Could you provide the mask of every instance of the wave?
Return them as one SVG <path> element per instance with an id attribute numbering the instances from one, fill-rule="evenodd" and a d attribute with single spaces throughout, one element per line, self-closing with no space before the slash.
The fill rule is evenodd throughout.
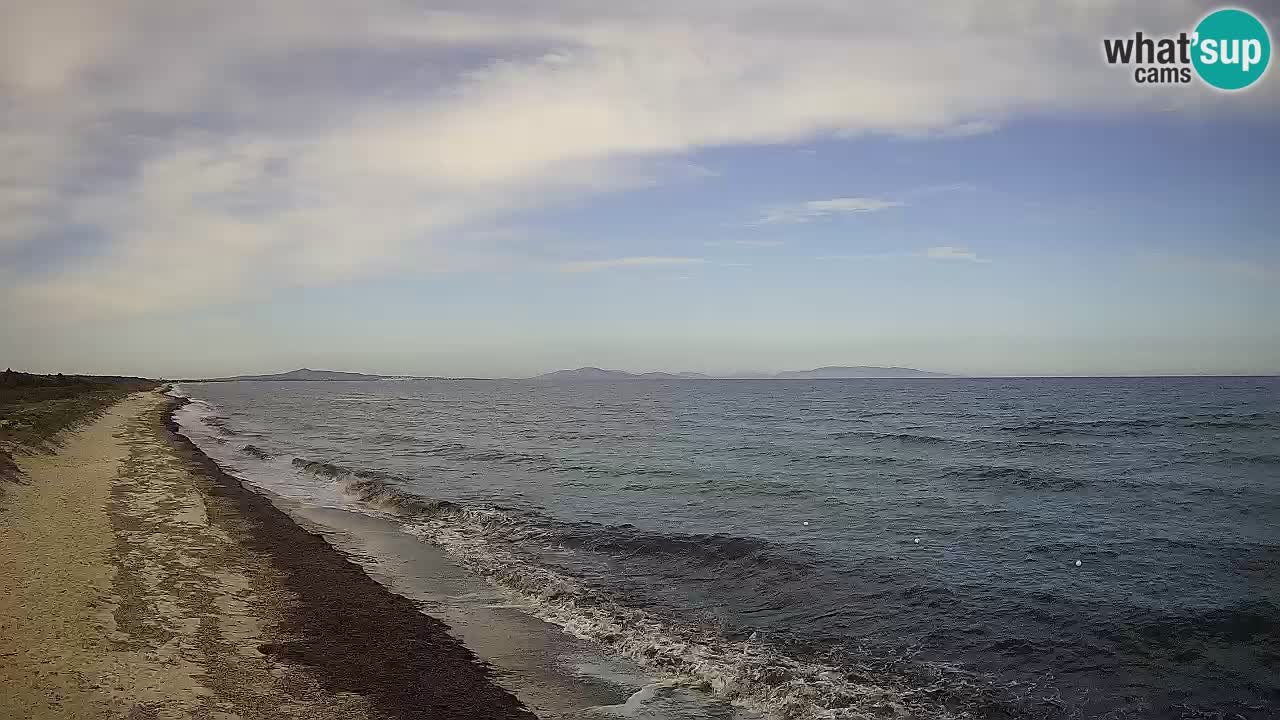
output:
<path id="1" fill-rule="evenodd" d="M 937 436 L 906 433 L 899 433 L 853 430 L 832 433 L 830 437 L 839 439 L 854 438 L 866 438 L 878 440 L 894 440 L 908 442 L 932 444 L 950 442 L 948 438 Z"/>
<path id="2" fill-rule="evenodd" d="M 201 421 L 221 433 L 228 436 L 235 436 L 240 434 L 235 430 L 231 429 L 228 425 L 228 417 L 210 413 L 202 416 Z"/>
<path id="3" fill-rule="evenodd" d="M 943 477 L 970 482 L 1008 482 L 1023 487 L 1035 489 L 1046 489 L 1063 491 L 1080 489 L 1087 485 L 1080 479 L 1046 473 L 1026 468 L 1002 466 L 978 465 L 969 467 L 955 468 L 944 473 Z"/>
<path id="4" fill-rule="evenodd" d="M 749 560 L 753 563 L 781 561 L 777 554 L 771 554 L 772 545 L 765 540 L 718 534 L 662 534 L 648 533 L 630 525 L 606 526 L 593 523 L 563 523 L 527 511 L 519 512 L 497 507 L 478 508 L 450 501 L 429 498 L 401 489 L 407 479 L 382 471 L 354 469 L 328 462 L 294 458 L 290 463 L 300 471 L 339 483 L 340 489 L 354 499 L 412 520 L 445 518 L 451 521 L 468 523 L 472 531 L 481 531 L 496 540 L 524 542 L 535 536 L 557 547 L 625 555 L 678 556 L 685 559 L 712 559 L 718 562 Z"/>
<path id="5" fill-rule="evenodd" d="M 977 716 L 996 717 L 1012 715 L 993 689 L 982 687 L 982 680 L 961 671 L 898 657 L 799 657 L 782 651 L 781 646 L 754 632 L 745 640 L 728 639 L 714 623 L 678 622 L 616 601 L 608 592 L 590 586 L 575 577 L 532 563 L 513 546 L 493 544 L 481 534 L 439 516 L 407 524 L 409 533 L 441 547 L 462 564 L 515 595 L 529 612 L 579 637 L 599 643 L 610 650 L 683 685 L 702 690 L 775 718 L 832 718 L 882 716 L 946 719 Z M 757 542 L 712 535 L 682 540 L 668 538 L 658 551 L 665 552 L 687 543 L 750 555 L 757 552 Z"/>
<path id="6" fill-rule="evenodd" d="M 1273 426 L 1280 420 L 1280 413 L 1250 413 L 1248 414 L 1220 415 L 1211 414 L 1134 418 L 1113 418 L 1090 420 L 1041 419 L 1020 423 L 997 426 L 1000 431 L 1049 435 L 1082 434 L 1136 434 L 1140 431 L 1161 428 L 1202 429 L 1261 429 Z"/>
<path id="7" fill-rule="evenodd" d="M 331 463 L 295 458 L 290 463 L 300 471 L 332 480 L 340 483 L 342 491 L 354 499 L 381 510 L 409 516 L 419 516 L 457 509 L 457 505 L 448 501 L 425 498 L 399 489 L 390 481 L 392 476 L 381 472 L 353 470 Z"/>
<path id="8" fill-rule="evenodd" d="M 247 444 L 241 448 L 241 452 L 261 461 L 267 461 L 271 460 L 273 456 L 268 452 L 252 444 Z"/>
<path id="9" fill-rule="evenodd" d="M 412 435 L 390 432 L 385 432 L 374 435 L 370 440 L 375 443 L 392 445 L 398 447 L 402 447 L 406 446 L 411 447 L 420 442 L 421 438 Z"/>
<path id="10" fill-rule="evenodd" d="M 1215 450 L 1213 451 L 1184 452 L 1182 458 L 1171 460 L 1171 464 L 1196 464 L 1200 463 L 1223 464 L 1241 464 L 1280 465 L 1280 453 L 1253 453 L 1223 450 Z"/>
<path id="11" fill-rule="evenodd" d="M 1207 419 L 1203 420 L 1189 421 L 1182 425 L 1183 427 L 1198 428 L 1225 429 L 1254 429 L 1262 426 L 1262 424 L 1238 419 Z"/>
<path id="12" fill-rule="evenodd" d="M 604 466 L 579 462 L 541 453 L 491 448 L 480 448 L 457 442 L 447 442 L 434 445 L 418 446 L 411 451 L 416 455 L 441 458 L 464 462 L 497 463 L 520 466 L 534 472 L 575 472 L 594 477 L 626 477 L 635 476 L 658 477 L 684 477 L 687 473 L 678 469 L 655 467 L 630 467 Z"/>
<path id="13" fill-rule="evenodd" d="M 996 451 L 1022 450 L 1033 448 L 1038 449 L 1070 451 L 1084 449 L 1092 446 L 1083 443 L 1054 440 L 999 439 L 967 437 L 948 437 L 937 435 L 903 432 L 892 432 L 861 430 L 848 430 L 832 433 L 827 437 L 835 439 L 863 438 L 871 440 L 893 441 L 905 443 L 930 445 L 943 444 L 955 445 L 970 448 L 986 448 Z M 828 456 L 818 456 L 820 460 Z"/>
<path id="14" fill-rule="evenodd" d="M 1061 581 L 1039 582 L 1065 562 L 1065 575 L 1088 583 L 1131 565 L 1137 580 L 1183 560 L 1191 594 L 1216 564 L 1244 567 L 1240 548 L 1222 542 L 1215 529 L 1164 539 L 1136 526 L 1132 542 L 1085 543 L 1019 511 L 1019 504 L 989 500 L 1033 495 L 1072 507 L 1078 501 L 1062 492 L 1085 487 L 1081 503 L 1148 498 L 1152 487 L 1195 523 L 1196 509 L 1255 514 L 1241 523 L 1250 529 L 1276 505 L 1265 479 L 1280 457 L 1258 428 L 1280 415 L 1218 412 L 1219 406 L 1117 406 L 1099 420 L 1077 405 L 1068 417 L 1037 421 L 1013 408 L 923 427 L 914 416 L 867 426 L 865 418 L 820 416 L 792 441 L 736 427 L 710 435 L 696 450 L 681 443 L 675 452 L 650 452 L 644 437 L 633 447 L 610 422 L 569 423 L 555 434 L 521 422 L 433 436 L 420 424 L 369 419 L 343 425 L 342 440 L 374 443 L 326 452 L 339 437 L 299 440 L 295 421 L 277 423 L 262 442 L 245 433 L 228 444 L 216 427 L 202 428 L 201 439 L 249 479 L 291 498 L 386 516 L 504 589 L 536 615 L 685 684 L 798 718 L 1005 716 L 1040 703 L 1027 687 L 1063 682 L 1062 714 L 1112 708 L 1110 699 L 1094 701 L 1076 692 L 1101 677 L 1095 697 L 1110 698 L 1112 673 L 1148 656 L 1171 668 L 1193 667 L 1205 677 L 1219 670 L 1157 640 L 1187 628 L 1195 653 L 1211 658 L 1252 649 L 1277 637 L 1275 605 L 1199 617 L 1146 614 L 1123 603 L 1111 607 L 1054 591 L 1035 603 L 1008 594 L 1022 577 L 1030 590 L 1058 588 Z M 980 587 L 940 585 L 933 575 L 922 578 L 941 543 L 927 543 L 917 552 L 910 536 L 948 529 L 946 523 L 895 528 L 905 549 L 865 542 L 843 485 L 819 481 L 844 473 L 857 488 L 867 476 L 908 484 L 902 497 L 957 497 L 962 504 L 943 508 L 1010 514 L 960 524 L 980 531 L 955 542 L 973 558 L 1027 556 L 1005 579 Z M 729 533 L 668 533 L 657 508 L 629 511 L 640 495 L 618 492 L 661 487 L 692 496 L 694 529 L 727 529 Z M 755 507 L 776 509 L 777 517 L 717 522 L 716 507 L 729 514 L 748 493 Z M 784 491 L 829 496 L 830 528 L 815 511 L 790 512 L 808 503 L 776 498 Z M 937 668 L 921 659 L 951 659 L 1000 674 L 999 689 L 986 677 Z M 1161 462 L 1229 463 L 1230 473 L 1163 468 Z M 1251 561 L 1250 588 L 1267 586 L 1277 565 Z M 794 528 L 802 514 L 837 537 L 836 544 Z M 991 529 L 1013 530 L 1010 547 L 984 545 Z M 230 415 L 240 431 L 255 428 L 242 412 L 205 407 L 198 410 Z M 446 484 L 455 477 L 459 487 L 433 499 L 411 491 Z M 609 505 L 574 504 L 574 498 L 604 489 Z M 416 468 L 403 475 L 361 468 L 355 456 L 371 458 L 371 467 Z M 529 507 L 520 497 L 545 501 L 562 521 Z M 1008 619 L 991 627 L 978 613 L 990 610 Z M 274 460 L 256 455 L 248 441 L 279 454 Z M 497 498 L 509 508 L 469 501 L 473 496 Z M 603 446 L 584 432 L 610 431 Z M 589 478 L 608 475 L 636 477 L 606 483 Z M 689 483 L 650 479 L 684 475 Z M 286 450 L 299 441 L 317 450 Z M 1025 519 L 1035 533 L 1016 533 Z M 553 481 L 551 493 L 536 485 Z"/>
<path id="15" fill-rule="evenodd" d="M 397 514 L 409 534 L 442 547 L 457 561 L 511 593 L 533 614 L 579 637 L 591 640 L 683 685 L 708 692 L 757 711 L 784 718 L 857 717 L 870 713 L 946 720 L 975 715 L 1002 717 L 1005 704 L 974 675 L 887 654 L 803 657 L 785 652 L 782 645 L 753 632 L 747 639 L 730 639 L 715 622 L 677 622 L 619 600 L 613 592 L 538 562 L 538 553 L 557 550 L 605 552 L 625 563 L 640 556 L 657 563 L 692 562 L 754 574 L 765 568 L 792 574 L 817 562 L 759 539 L 716 534 L 653 534 L 628 525 L 563 524 L 533 514 L 492 507 L 477 507 L 419 496 L 398 487 L 404 480 L 384 472 L 352 469 L 333 463 L 296 458 L 291 463 L 300 471 L 336 482 L 347 495 L 373 509 Z"/>
<path id="16" fill-rule="evenodd" d="M 850 462 L 871 464 L 875 465 L 888 464 L 895 464 L 903 461 L 897 456 L 879 455 L 841 454 L 820 454 L 813 456 L 813 459 L 819 461 L 841 463 L 846 463 Z"/>
<path id="17" fill-rule="evenodd" d="M 1240 455 L 1238 459 L 1243 462 L 1271 465 L 1280 465 L 1280 454 L 1258 454 L 1256 455 Z"/>
<path id="18" fill-rule="evenodd" d="M 1176 653 L 1183 654 L 1193 652 L 1203 657 L 1213 657 L 1216 653 L 1228 652 L 1243 645 L 1256 645 L 1266 649 L 1280 647 L 1280 607 L 1265 599 L 1248 599 L 1222 607 L 1180 611 L 1159 611 L 1143 610 L 1132 613 L 1122 622 L 1101 627 L 1097 630 L 1102 637 L 1130 648 L 1141 655 L 1160 658 Z M 1280 657 L 1274 650 L 1266 653 L 1271 663 Z"/>
<path id="19" fill-rule="evenodd" d="M 794 574 L 796 570 L 812 567 L 809 559 L 801 559 L 795 551 L 784 554 L 771 543 L 761 539 L 718 534 L 660 534 L 645 532 L 627 525 L 612 527 L 585 524 L 570 528 L 561 528 L 554 531 L 554 536 L 561 545 L 572 548 L 607 553 L 624 557 L 644 556 L 660 558 L 662 562 L 714 564 L 720 567 L 730 564 L 754 570 L 766 564 L 770 569 Z"/>
<path id="20" fill-rule="evenodd" d="M 261 434 L 253 432 L 246 432 L 229 426 L 229 418 L 219 413 L 214 406 L 203 400 L 190 398 L 181 387 L 175 385 L 168 393 L 173 397 L 187 400 L 187 405 L 195 411 L 198 421 L 213 432 L 208 438 L 213 442 L 220 445 L 226 445 L 232 440 L 243 438 L 263 438 Z M 247 454 L 254 455 L 253 451 Z"/>

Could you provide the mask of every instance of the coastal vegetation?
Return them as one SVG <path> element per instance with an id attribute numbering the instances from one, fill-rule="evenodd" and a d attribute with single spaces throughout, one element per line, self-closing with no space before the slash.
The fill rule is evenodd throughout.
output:
<path id="1" fill-rule="evenodd" d="M 157 387 L 158 381 L 135 377 L 68 375 L 61 374 L 39 375 L 6 369 L 0 376 L 0 481 L 20 481 L 19 470 L 14 460 L 14 455 L 48 452 L 57 447 L 59 433 L 98 416 L 107 408 L 130 393 Z"/>

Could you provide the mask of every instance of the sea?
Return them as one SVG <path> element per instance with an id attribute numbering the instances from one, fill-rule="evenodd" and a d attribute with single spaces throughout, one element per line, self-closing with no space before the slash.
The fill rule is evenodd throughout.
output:
<path id="1" fill-rule="evenodd" d="M 1280 718 L 1280 377 L 1101 378 L 600 381 L 418 380 L 182 383 L 174 391 L 193 399 L 176 414 L 183 432 L 225 469 L 305 521 L 324 526 L 390 588 L 405 588 L 471 635 L 501 678 L 542 716 L 676 718 Z M 593 691 L 549 692 L 552 682 Z"/>

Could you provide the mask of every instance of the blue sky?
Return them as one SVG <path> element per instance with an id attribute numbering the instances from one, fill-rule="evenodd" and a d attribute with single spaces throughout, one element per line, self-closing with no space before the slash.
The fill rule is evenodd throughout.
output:
<path id="1" fill-rule="evenodd" d="M 1275 72 L 1244 93 L 1225 94 L 1196 85 L 1143 88 L 1100 60 L 1101 37 L 1189 28 L 1210 5 L 923 3 L 895 11 L 851 4 L 752 2 L 729 14 L 718 4 L 657 3 L 640 11 L 556 2 L 532 8 L 479 3 L 454 6 L 389 3 L 281 5 L 259 17 L 213 5 L 170 17 L 142 4 L 103 16 L 97 6 L 6 10 L 0 98 L 18 111 L 1 118 L 0 263 L 7 313 L 0 317 L 0 362 L 31 370 L 188 376 L 311 367 L 447 375 L 518 375 L 587 364 L 635 370 L 779 370 L 831 364 L 884 364 L 977 374 L 1100 374 L 1280 372 L 1279 128 Z"/>

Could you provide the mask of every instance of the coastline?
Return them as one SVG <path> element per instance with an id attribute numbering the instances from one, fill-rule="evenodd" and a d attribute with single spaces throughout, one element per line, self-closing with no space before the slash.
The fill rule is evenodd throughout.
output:
<path id="1" fill-rule="evenodd" d="M 523 719 L 535 717 L 509 692 L 494 682 L 491 669 L 449 632 L 448 626 L 374 580 L 354 561 L 225 472 L 178 432 L 171 414 L 187 401 L 149 392 L 132 394 L 68 437 L 57 453 L 18 458 L 27 481 L 6 495 L 0 517 L 0 684 L 8 690 L 0 699 L 0 715 L 8 717 L 222 717 Z"/>
<path id="2" fill-rule="evenodd" d="M 445 623 L 449 632 L 487 665 L 493 677 L 531 712 L 546 720 L 576 720 L 638 714 L 648 717 L 754 717 L 752 713 L 734 714 L 726 702 L 665 680 L 626 657 L 619 657 L 574 630 L 541 616 L 534 601 L 495 582 L 443 548 L 406 528 L 404 515 L 375 509 L 369 513 L 354 496 L 331 497 L 317 503 L 315 496 L 272 489 L 288 468 L 250 469 L 241 464 L 253 446 L 225 440 L 221 423 L 200 421 L 200 413 L 209 407 L 205 400 L 183 398 L 168 422 L 182 442 L 192 444 L 198 460 L 212 472 L 229 474 L 231 484 L 328 544 L 396 596 L 408 599 L 419 611 Z"/>

